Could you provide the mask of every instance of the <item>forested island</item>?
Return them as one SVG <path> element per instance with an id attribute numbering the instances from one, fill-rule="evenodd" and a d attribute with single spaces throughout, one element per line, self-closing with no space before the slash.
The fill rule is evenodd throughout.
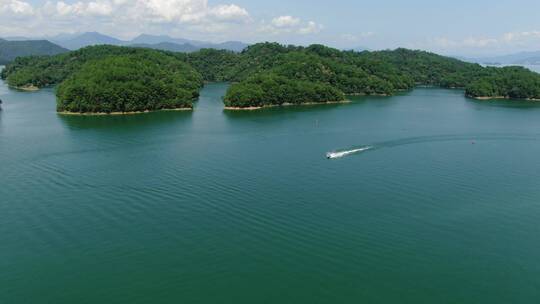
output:
<path id="1" fill-rule="evenodd" d="M 308 47 L 286 46 L 275 43 L 260 43 L 248 47 L 240 53 L 222 50 L 205 49 L 188 54 L 139 48 L 111 46 L 92 46 L 68 53 L 52 56 L 19 57 L 3 70 L 1 76 L 11 87 L 26 88 L 39 88 L 47 86 L 57 86 L 58 112 L 93 113 L 134 112 L 178 108 L 190 108 L 204 82 L 226 81 L 232 83 L 223 100 L 227 109 L 249 109 L 280 105 L 340 102 L 345 101 L 347 95 L 390 95 L 422 85 L 464 89 L 467 96 L 478 98 L 510 98 L 540 100 L 540 75 L 521 67 L 492 68 L 422 51 L 402 49 L 368 52 L 342 51 L 320 45 L 313 45 Z"/>
<path id="2" fill-rule="evenodd" d="M 202 77 L 195 70 L 185 63 L 163 54 L 143 53 L 130 54 L 106 57 L 102 59 L 88 62 L 59 84 L 57 91 L 57 111 L 67 113 L 128 113 L 172 109 L 192 109 L 194 100 L 198 98 L 200 89 L 203 84 Z"/>

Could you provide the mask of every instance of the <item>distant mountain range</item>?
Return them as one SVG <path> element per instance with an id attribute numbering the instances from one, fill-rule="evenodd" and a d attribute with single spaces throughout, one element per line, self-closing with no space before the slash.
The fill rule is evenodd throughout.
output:
<path id="1" fill-rule="evenodd" d="M 54 55 L 70 51 L 65 48 L 59 46 L 46 40 L 31 40 L 11 41 L 0 39 L 0 65 L 6 64 L 10 62 L 19 56 L 42 55 Z"/>
<path id="2" fill-rule="evenodd" d="M 249 45 L 236 41 L 230 41 L 222 43 L 217 43 L 179 38 L 175 38 L 164 35 L 153 35 L 143 34 L 129 41 L 122 40 L 96 32 L 88 32 L 77 35 L 64 34 L 49 38 L 53 42 L 67 49 L 73 50 L 92 45 L 106 44 L 124 46 L 134 46 L 147 47 L 172 51 L 185 52 L 192 52 L 204 48 L 222 49 L 239 52 Z"/>
<path id="3" fill-rule="evenodd" d="M 68 35 L 61 35 L 54 37 L 50 38 L 51 41 L 65 48 L 72 50 L 76 50 L 87 46 L 107 44 L 112 45 L 124 45 L 128 43 L 118 39 L 95 32 L 88 32 L 76 36 Z"/>
<path id="4" fill-rule="evenodd" d="M 174 38 L 164 35 L 153 35 L 143 34 L 131 40 L 127 41 L 122 40 L 95 32 L 88 32 L 80 34 L 62 34 L 52 37 L 35 39 L 24 37 L 7 37 L 4 39 L 0 39 L 0 66 L 10 62 L 18 56 L 41 55 L 53 55 L 82 48 L 87 46 L 109 44 L 107 45 L 128 46 L 156 49 L 177 52 L 194 52 L 204 48 L 209 48 L 227 50 L 236 52 L 240 52 L 249 45 L 235 40 L 221 43 L 217 43 L 179 38 Z"/>
<path id="5" fill-rule="evenodd" d="M 477 58 L 473 58 L 457 57 L 459 59 L 471 62 L 483 64 L 498 65 L 540 65 L 540 51 L 533 52 L 523 52 L 512 54 L 507 55 L 490 57 Z"/>

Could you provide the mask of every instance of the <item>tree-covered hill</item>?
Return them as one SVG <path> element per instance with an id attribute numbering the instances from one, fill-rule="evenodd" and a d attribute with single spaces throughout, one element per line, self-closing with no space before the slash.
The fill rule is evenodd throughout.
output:
<path id="1" fill-rule="evenodd" d="M 241 56 L 237 53 L 231 51 L 210 49 L 203 49 L 199 51 L 191 53 L 186 55 L 184 60 L 201 73 L 205 81 L 212 82 L 218 82 L 231 81 L 237 78 L 238 68 L 237 68 L 240 62 Z"/>
<path id="2" fill-rule="evenodd" d="M 37 55 L 54 55 L 62 53 L 68 52 L 68 50 L 46 40 L 13 41 L 9 41 L 0 39 L 0 65 L 4 65 L 10 63 L 17 57 Z"/>
<path id="3" fill-rule="evenodd" d="M 258 74 L 247 79 L 241 83 L 233 84 L 228 91 L 224 99 L 225 106 L 229 108 L 247 108 L 283 105 L 286 104 L 300 104 L 323 103 L 343 101 L 346 97 L 340 90 L 326 83 L 294 79 L 289 78 L 272 74 Z"/>
<path id="4" fill-rule="evenodd" d="M 134 53 L 108 57 L 87 62 L 77 71 L 59 85 L 57 89 L 57 108 L 58 112 L 93 113 L 133 112 L 183 108 L 192 108 L 192 103 L 198 96 L 199 90 L 202 86 L 202 78 L 199 73 L 185 63 L 173 57 L 158 53 L 140 53 Z"/>
<path id="5" fill-rule="evenodd" d="M 489 67 L 485 69 L 487 76 L 476 79 L 467 86 L 466 92 L 467 96 L 477 98 L 506 98 L 521 99 L 540 100 L 540 75 L 522 67 L 511 67 L 497 68 Z"/>
<path id="6" fill-rule="evenodd" d="M 87 62 L 113 56 L 144 54 L 166 54 L 173 57 L 183 60 L 182 54 L 148 49 L 144 48 L 126 47 L 107 45 L 102 45 L 98 46 L 90 46 L 85 48 L 54 56 L 38 56 L 20 57 L 6 67 L 2 72 L 1 77 L 7 80 L 8 86 L 17 87 L 34 86 L 39 88 L 59 84 L 75 72 L 79 70 Z"/>
<path id="7" fill-rule="evenodd" d="M 190 66 L 199 73 L 204 81 L 227 81 L 233 83 L 223 100 L 227 107 L 254 107 L 274 105 L 338 101 L 343 100 L 345 95 L 361 94 L 370 95 L 390 95 L 400 91 L 409 90 L 418 85 L 425 85 L 466 89 L 467 95 L 473 97 L 497 97 L 531 99 L 539 99 L 540 75 L 521 68 L 488 68 L 427 52 L 403 49 L 369 52 L 342 51 L 321 45 L 313 45 L 308 47 L 286 46 L 275 43 L 260 43 L 250 46 L 240 53 L 222 50 L 204 49 L 190 54 L 128 47 L 108 46 L 93 46 L 61 55 L 19 58 L 5 68 L 1 76 L 13 87 L 33 86 L 38 87 L 61 84 L 69 78 L 71 87 L 84 78 L 79 77 L 71 78 L 90 62 L 118 56 L 145 56 L 149 58 L 165 56 Z M 106 74 L 95 72 L 97 76 L 92 79 L 98 81 L 97 77 L 106 77 Z M 84 71 L 89 74 L 92 69 L 88 68 Z M 130 61 L 123 63 L 126 69 Z"/>

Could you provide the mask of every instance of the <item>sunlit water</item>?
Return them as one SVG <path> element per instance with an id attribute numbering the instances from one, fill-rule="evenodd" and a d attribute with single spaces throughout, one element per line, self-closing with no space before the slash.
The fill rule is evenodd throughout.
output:
<path id="1" fill-rule="evenodd" d="M 223 112 L 221 99 L 227 85 L 214 84 L 206 86 L 194 112 L 167 112 L 119 117 L 81 117 L 56 115 L 52 90 L 30 93 L 14 92 L 0 85 L 0 97 L 4 102 L 0 117 L 0 303 L 408 303 L 537 303 L 540 297 L 540 105 L 528 102 L 479 102 L 464 98 L 461 90 L 422 89 L 390 98 L 355 98 L 351 104 L 278 108 L 254 112 Z M 368 146 L 372 149 L 330 160 L 325 158 L 328 151 L 346 151 Z"/>

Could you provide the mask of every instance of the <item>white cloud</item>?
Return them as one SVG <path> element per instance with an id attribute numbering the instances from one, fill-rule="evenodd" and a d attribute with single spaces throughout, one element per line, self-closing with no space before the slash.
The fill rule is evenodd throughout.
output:
<path id="1" fill-rule="evenodd" d="M 32 6 L 27 2 L 16 0 L 0 0 L 0 13 L 5 14 L 12 14 L 25 16 L 29 16 L 33 14 L 34 10 Z"/>
<path id="2" fill-rule="evenodd" d="M 313 21 L 309 21 L 306 25 L 298 30 L 298 33 L 301 34 L 312 34 L 319 33 L 323 28 L 323 26 L 318 24 Z"/>
<path id="3" fill-rule="evenodd" d="M 220 5 L 210 9 L 210 15 L 214 17 L 218 20 L 226 21 L 239 22 L 247 21 L 251 18 L 247 10 L 234 4 L 229 5 Z"/>
<path id="4" fill-rule="evenodd" d="M 113 10 L 112 4 L 107 1 L 100 1 L 96 2 L 92 2 L 88 3 L 86 10 L 88 14 L 93 15 L 98 15 L 107 16 L 111 14 Z"/>
<path id="5" fill-rule="evenodd" d="M 111 17 L 111 22 L 119 22 L 129 20 L 137 24 L 152 23 L 189 24 L 209 23 L 246 22 L 250 20 L 250 15 L 246 9 L 234 4 L 226 4 L 211 6 L 208 4 L 208 0 L 103 0 L 81 1 L 67 3 L 61 0 L 59 1 L 48 1 L 42 6 L 36 9 L 45 16 L 59 19 L 64 18 L 68 19 L 79 18 L 87 18 L 109 16 Z M 4 10 L 16 8 L 16 4 L 21 3 L 19 0 L 0 0 L 0 9 Z M 80 23 L 85 20 L 79 19 Z"/>
<path id="6" fill-rule="evenodd" d="M 293 27 L 298 25 L 302 21 L 298 18 L 297 18 L 290 16 L 280 16 L 273 19 L 272 18 L 271 24 L 276 27 L 278 28 Z"/>
<path id="7" fill-rule="evenodd" d="M 234 4 L 226 4 L 214 6 L 210 6 L 207 0 L 116 0 L 117 1 L 124 2 L 118 6 L 124 6 L 131 16 L 137 16 L 142 21 L 150 19 L 154 22 L 188 24 L 215 23 L 243 23 L 250 20 L 250 15 L 246 9 Z"/>
<path id="8" fill-rule="evenodd" d="M 75 32 L 96 31 L 115 35 L 127 39 L 142 33 L 175 35 L 198 39 L 241 39 L 256 40 L 263 34 L 309 35 L 320 32 L 324 27 L 313 21 L 305 21 L 297 17 L 287 15 L 275 17 L 268 22 L 254 19 L 247 9 L 231 2 L 211 5 L 208 0 L 44 0 L 38 5 L 35 1 L 25 0 L 0 0 L 0 19 L 4 21 L 0 28 L 0 36 L 9 36 L 13 35 L 34 36 L 53 35 L 65 32 Z"/>
<path id="9" fill-rule="evenodd" d="M 62 1 L 58 1 L 55 5 L 50 2 L 46 3 L 44 9 L 49 13 L 62 17 L 101 16 L 110 16 L 114 9 L 113 3 L 107 1 L 101 0 L 97 0 L 99 1 L 83 2 L 80 1 L 72 4 L 68 4 Z"/>
<path id="10" fill-rule="evenodd" d="M 303 35 L 319 33 L 323 28 L 323 26 L 313 21 L 304 22 L 299 18 L 287 15 L 285 16 L 280 16 L 272 19 L 269 24 L 263 21 L 259 29 L 260 33 L 261 32 L 277 35 L 287 33 L 291 33 Z"/>
<path id="11" fill-rule="evenodd" d="M 147 12 L 150 16 L 154 17 L 156 21 L 169 22 L 198 22 L 203 18 L 207 10 L 207 1 L 199 0 L 138 0 L 134 2 L 139 14 Z"/>

